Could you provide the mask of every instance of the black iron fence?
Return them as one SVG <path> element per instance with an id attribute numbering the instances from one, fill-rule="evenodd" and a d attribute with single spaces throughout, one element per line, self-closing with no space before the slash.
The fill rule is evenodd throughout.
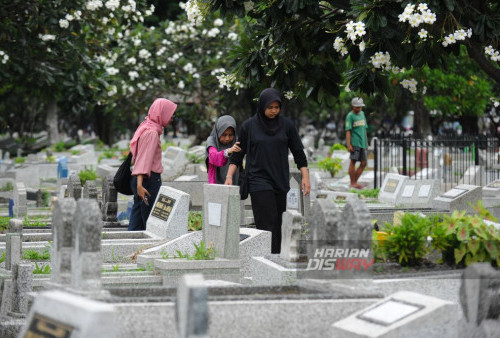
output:
<path id="1" fill-rule="evenodd" d="M 445 189 L 449 189 L 459 184 L 468 184 L 484 186 L 500 177 L 499 139 L 488 137 L 465 137 L 451 138 L 417 139 L 410 137 L 405 137 L 394 139 L 373 139 L 373 161 L 372 165 L 369 158 L 369 166 L 373 165 L 374 173 L 374 187 L 380 187 L 386 174 L 391 172 L 408 176 L 412 179 L 440 179 Z"/>

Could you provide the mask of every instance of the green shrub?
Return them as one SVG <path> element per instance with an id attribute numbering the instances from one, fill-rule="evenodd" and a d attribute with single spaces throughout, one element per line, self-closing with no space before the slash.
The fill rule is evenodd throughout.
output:
<path id="1" fill-rule="evenodd" d="M 191 231 L 198 231 L 202 229 L 203 225 L 203 216 L 202 212 L 198 211 L 190 211 L 188 215 L 188 230 Z"/>
<path id="2" fill-rule="evenodd" d="M 4 186 L 0 188 L 0 191 L 13 191 L 14 188 L 12 182 L 8 181 Z"/>
<path id="3" fill-rule="evenodd" d="M 80 171 L 78 175 L 83 186 L 84 184 L 85 186 L 85 182 L 88 181 L 96 180 L 97 178 L 97 174 L 95 170 L 94 171 L 93 166 L 90 166 L 90 170 L 85 167 L 85 169 Z"/>
<path id="4" fill-rule="evenodd" d="M 318 168 L 321 170 L 329 172 L 333 178 L 343 167 L 342 166 L 342 160 L 338 158 L 330 158 L 328 157 L 318 161 Z"/>
<path id="5" fill-rule="evenodd" d="M 12 217 L 4 216 L 0 216 L 0 232 L 2 232 L 8 229 L 9 227 L 9 222 L 11 218 Z"/>
<path id="6" fill-rule="evenodd" d="M 25 157 L 17 157 L 14 159 L 14 163 L 17 164 L 25 163 L 26 159 Z"/>
<path id="7" fill-rule="evenodd" d="M 33 274 L 49 274 L 51 273 L 51 269 L 49 264 L 45 264 L 41 263 L 39 266 L 37 262 L 35 262 L 35 267 L 33 271 Z"/>
<path id="8" fill-rule="evenodd" d="M 359 190 L 355 189 L 351 189 L 350 192 L 355 193 L 359 196 L 358 197 L 364 196 L 366 198 L 377 198 L 380 190 L 381 189 L 378 188 L 374 189 L 365 189 Z"/>
<path id="9" fill-rule="evenodd" d="M 47 226 L 47 223 L 44 216 L 29 216 L 31 217 L 25 216 L 23 222 L 23 227 L 43 227 Z"/>
<path id="10" fill-rule="evenodd" d="M 386 239 L 383 243 L 379 243 L 377 248 L 382 256 L 392 260 L 398 261 L 401 265 L 408 266 L 414 266 L 420 264 L 422 260 L 428 252 L 427 239 L 430 227 L 430 219 L 413 214 L 405 213 L 402 218 L 400 225 L 392 225 L 386 222 L 382 230 L 387 233 Z"/>
<path id="11" fill-rule="evenodd" d="M 347 151 L 347 147 L 342 144 L 336 143 L 331 146 L 330 147 L 329 149 L 332 154 L 334 152 L 332 151 L 336 151 L 338 150 L 343 151 Z"/>
<path id="12" fill-rule="evenodd" d="M 46 159 L 47 162 L 52 163 L 56 162 L 56 157 L 52 155 L 51 156 L 47 156 Z"/>
<path id="13" fill-rule="evenodd" d="M 44 249 L 43 249 L 41 253 L 37 252 L 37 251 L 32 249 L 28 249 L 23 251 L 22 258 L 28 260 L 37 260 L 35 261 L 44 260 L 49 260 L 50 258 L 50 254 L 49 250 L 46 248 Z"/>

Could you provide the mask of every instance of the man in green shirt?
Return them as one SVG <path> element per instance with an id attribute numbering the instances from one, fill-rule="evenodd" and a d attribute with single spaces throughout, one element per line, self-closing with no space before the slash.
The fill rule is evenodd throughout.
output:
<path id="1" fill-rule="evenodd" d="M 351 100 L 352 111 L 347 114 L 345 125 L 347 144 L 348 151 L 351 153 L 350 158 L 350 163 L 348 171 L 350 176 L 350 187 L 357 189 L 361 189 L 365 187 L 357 182 L 367 164 L 367 156 L 366 152 L 367 144 L 367 122 L 362 107 L 365 106 L 362 99 L 358 97 L 356 97 Z M 357 161 L 361 162 L 358 168 L 355 167 Z"/>

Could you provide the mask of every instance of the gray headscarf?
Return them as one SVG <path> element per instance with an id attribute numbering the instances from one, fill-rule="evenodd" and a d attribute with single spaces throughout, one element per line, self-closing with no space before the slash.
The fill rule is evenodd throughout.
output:
<path id="1" fill-rule="evenodd" d="M 228 115 L 223 116 L 219 117 L 214 126 L 210 135 L 207 139 L 206 144 L 206 159 L 207 171 L 209 166 L 208 161 L 208 151 L 209 147 L 215 147 L 219 151 L 230 148 L 235 144 L 236 140 L 236 134 L 235 136 L 232 142 L 226 145 L 221 144 L 219 139 L 222 134 L 230 127 L 232 127 L 236 133 L 236 122 L 232 116 Z M 224 184 L 226 177 L 229 165 L 229 161 L 225 166 L 216 168 L 216 184 Z M 233 177 L 233 183 L 237 185 L 237 177 Z"/>

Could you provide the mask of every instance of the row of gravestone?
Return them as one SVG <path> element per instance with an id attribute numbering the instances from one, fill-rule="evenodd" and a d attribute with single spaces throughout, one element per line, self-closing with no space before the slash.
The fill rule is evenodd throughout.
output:
<path id="1" fill-rule="evenodd" d="M 465 337 L 482 337 L 489 338 L 498 337 L 500 333 L 500 273 L 486 264 L 474 264 L 465 270 L 462 276 L 462 285 L 460 291 L 460 301 L 464 318 L 459 320 L 457 305 L 451 302 L 411 292 L 398 292 L 389 296 L 334 323 L 325 323 L 331 335 L 337 337 Z M 42 333 L 41 328 L 48 326 L 69 337 L 74 331 L 83 337 L 94 337 L 98 336 L 115 337 L 125 333 L 121 330 L 122 323 L 117 322 L 116 310 L 112 304 L 108 304 L 60 291 L 47 291 L 36 297 L 23 328 L 20 336 L 30 336 Z M 208 337 L 210 326 L 209 310 L 211 306 L 209 299 L 209 290 L 201 275 L 184 275 L 177 288 L 175 311 L 178 337 Z M 276 331 L 268 334 L 276 334 L 280 328 L 276 326 Z M 251 332 L 245 332 L 245 336 L 253 336 Z M 238 288 L 233 286 L 234 293 L 238 293 Z M 225 325 L 234 325 L 238 323 L 229 323 Z M 225 336 L 221 331 L 220 336 Z"/>

